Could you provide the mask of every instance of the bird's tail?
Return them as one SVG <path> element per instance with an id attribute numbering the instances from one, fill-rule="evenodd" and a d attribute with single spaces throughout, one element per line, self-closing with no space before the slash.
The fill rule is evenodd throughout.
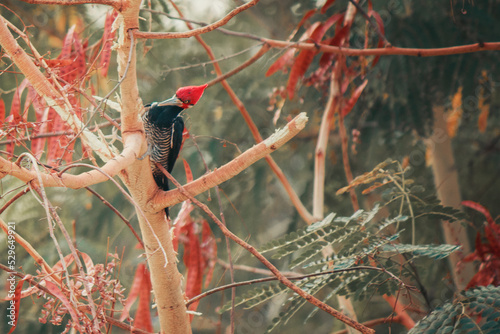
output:
<path id="1" fill-rule="evenodd" d="M 155 171 L 153 171 L 153 176 L 156 183 L 159 188 L 164 191 L 168 191 L 169 189 L 168 179 L 160 170 L 159 173 L 155 173 Z M 169 219 L 170 218 L 169 213 L 169 207 L 164 208 L 167 219 Z"/>

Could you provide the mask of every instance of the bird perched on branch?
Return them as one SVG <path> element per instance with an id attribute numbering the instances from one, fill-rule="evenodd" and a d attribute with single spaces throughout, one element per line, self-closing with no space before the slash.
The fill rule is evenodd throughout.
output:
<path id="1" fill-rule="evenodd" d="M 165 191 L 169 191 L 168 178 L 155 164 L 160 163 L 170 174 L 181 149 L 184 127 L 184 123 L 180 113 L 184 110 L 195 105 L 201 97 L 207 85 L 200 86 L 189 86 L 179 88 L 173 97 L 162 102 L 155 102 L 145 106 L 145 111 L 142 117 L 144 124 L 148 145 L 148 152 L 150 156 L 151 166 L 154 179 L 159 188 Z M 169 216 L 168 206 L 165 210 L 167 217 Z"/>

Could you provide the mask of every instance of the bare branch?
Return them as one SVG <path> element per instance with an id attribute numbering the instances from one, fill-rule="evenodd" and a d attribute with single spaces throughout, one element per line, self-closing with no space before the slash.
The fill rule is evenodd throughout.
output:
<path id="1" fill-rule="evenodd" d="M 368 266 L 358 266 L 354 267 L 348 268 L 324 271 L 301 275 L 297 273 L 293 273 L 285 274 L 282 272 L 289 280 L 301 280 L 318 276 L 339 274 L 348 272 L 366 270 L 380 271 L 389 275 L 391 279 L 396 280 L 398 284 L 406 287 L 406 284 L 399 278 L 383 268 Z M 245 281 L 237 282 L 214 288 L 192 298 L 186 302 L 186 306 L 188 306 L 194 302 L 214 293 L 225 290 L 230 288 L 266 282 L 280 280 L 276 277 L 267 277 L 263 278 L 255 279 Z M 407 286 L 410 289 L 414 289 L 414 287 Z M 273 274 L 269 271 L 269 275 Z"/>
<path id="2" fill-rule="evenodd" d="M 241 12 L 250 8 L 259 2 L 259 0 L 252 0 L 236 8 L 229 13 L 224 17 L 215 23 L 185 32 L 177 33 L 171 33 L 147 32 L 135 31 L 135 37 L 139 38 L 154 39 L 170 39 L 187 38 L 210 32 L 226 24 L 235 16 Z"/>
<path id="3" fill-rule="evenodd" d="M 65 187 L 74 189 L 78 189 L 95 184 L 103 182 L 109 179 L 100 172 L 97 169 L 77 175 L 64 174 L 60 176 L 54 173 L 39 173 L 44 187 Z M 116 175 L 124 169 L 134 163 L 139 155 L 140 148 L 143 142 L 143 135 L 139 133 L 130 134 L 123 150 L 121 154 L 107 162 L 101 169 L 103 171 L 112 177 Z M 10 175 L 19 179 L 22 181 L 27 182 L 34 180 L 36 183 L 37 172 L 33 170 L 29 170 L 5 159 L 0 156 L 0 178 L 6 175 Z"/>
<path id="4" fill-rule="evenodd" d="M 264 55 L 270 48 L 267 44 L 264 44 L 261 48 L 256 54 L 246 61 L 237 67 L 223 75 L 221 75 L 212 80 L 208 82 L 207 81 L 208 88 L 209 87 L 222 81 L 225 80 L 230 77 L 241 71 L 252 64 Z"/>
<path id="5" fill-rule="evenodd" d="M 339 88 L 335 79 L 336 70 L 333 70 L 331 75 L 330 88 L 328 100 L 322 119 L 319 131 L 315 152 L 314 178 L 313 191 L 313 214 L 315 218 L 319 220 L 323 218 L 324 212 L 324 194 L 325 172 L 325 158 L 331 125 L 336 111 L 338 110 L 337 97 L 339 93 Z M 337 61 L 335 67 L 339 66 Z"/>
<path id="6" fill-rule="evenodd" d="M 249 149 L 225 165 L 183 186 L 184 190 L 188 192 L 191 196 L 195 196 L 215 186 L 232 178 L 257 161 L 263 158 L 280 147 L 296 135 L 300 131 L 304 128 L 308 118 L 305 113 L 301 113 L 288 123 L 285 128 L 279 130 L 265 140 Z M 166 207 L 174 205 L 189 198 L 178 189 L 166 192 L 159 192 L 148 204 L 153 212 L 159 211 Z"/>
<path id="7" fill-rule="evenodd" d="M 142 240 L 138 234 L 130 223 L 113 205 L 102 196 L 98 193 L 89 187 L 85 187 L 87 191 L 88 191 L 98 198 L 100 200 L 114 212 L 127 226 L 131 231 L 138 241 L 140 245 L 144 248 L 144 244 Z"/>
<path id="8" fill-rule="evenodd" d="M 122 0 L 19 0 L 30 4 L 47 5 L 69 5 L 90 4 L 99 4 L 111 6 L 118 9 L 123 7 Z"/>
<path id="9" fill-rule="evenodd" d="M 339 47 L 326 45 L 319 43 L 318 44 L 302 42 L 289 42 L 264 38 L 261 38 L 260 41 L 267 43 L 272 47 L 277 48 L 295 48 L 303 50 L 314 50 L 319 52 L 339 54 L 347 56 L 377 56 L 400 55 L 421 57 L 444 56 L 458 54 L 472 53 L 482 51 L 496 51 L 500 50 L 500 42 L 482 43 L 478 43 L 466 45 L 438 48 L 420 49 L 422 48 L 404 48 L 391 46 L 384 48 L 374 48 L 360 49 Z"/>
<path id="10" fill-rule="evenodd" d="M 41 266 L 44 273 L 51 275 L 54 273 L 51 267 L 43 258 L 31 244 L 22 237 L 15 231 L 9 230 L 7 225 L 0 216 L 0 227 L 6 234 L 13 233 L 16 243 L 17 243 L 26 250 L 27 253 L 30 254 L 37 264 Z M 56 274 L 51 277 L 57 281 L 59 278 Z"/>

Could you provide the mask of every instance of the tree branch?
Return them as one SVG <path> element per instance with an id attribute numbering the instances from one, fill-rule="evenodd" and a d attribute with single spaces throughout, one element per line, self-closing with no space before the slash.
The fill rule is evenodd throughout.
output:
<path id="1" fill-rule="evenodd" d="M 338 100 L 339 88 L 336 81 L 336 70 L 334 69 L 331 75 L 329 95 L 326 107 L 322 119 L 319 131 L 315 152 L 315 156 L 313 194 L 313 215 L 318 220 L 323 219 L 324 211 L 324 194 L 325 172 L 325 156 L 326 156 L 328 140 L 331 126 L 335 113 L 339 109 L 337 103 Z M 336 68 L 340 65 L 337 61 L 335 68 Z"/>
<path id="2" fill-rule="evenodd" d="M 96 170 L 92 170 L 78 175 L 64 174 L 60 176 L 54 173 L 39 173 L 44 187 L 65 187 L 73 189 L 78 189 L 106 181 L 109 179 L 100 172 Z M 135 133 L 134 135 L 130 135 L 121 154 L 107 162 L 101 169 L 112 177 L 116 175 L 128 166 L 135 162 L 141 147 L 143 138 L 142 134 Z M 0 178 L 9 175 L 15 177 L 24 182 L 34 181 L 37 184 L 37 172 L 33 170 L 29 170 L 5 159 L 0 156 Z"/>
<path id="3" fill-rule="evenodd" d="M 31 255 L 31 256 L 35 261 L 42 269 L 45 274 L 50 275 L 57 281 L 58 279 L 57 275 L 51 275 L 54 273 L 51 267 L 37 251 L 31 244 L 22 237 L 15 231 L 10 231 L 8 227 L 4 220 L 0 216 L 0 227 L 8 237 L 9 232 L 14 234 L 15 241 L 25 249 L 27 253 Z"/>
<path id="4" fill-rule="evenodd" d="M 231 33 L 240 37 L 259 41 L 265 43 L 274 48 L 294 48 L 302 50 L 313 50 L 318 52 L 340 54 L 347 56 L 381 56 L 398 55 L 422 57 L 445 56 L 459 54 L 472 53 L 482 51 L 500 51 L 500 42 L 482 42 L 464 45 L 438 48 L 409 48 L 390 46 L 383 48 L 372 48 L 360 49 L 345 47 L 331 46 L 320 43 L 296 42 L 292 42 L 265 38 L 246 33 Z M 138 31 L 134 33 L 137 38 L 160 39 L 169 39 L 182 37 L 175 35 L 183 33 L 174 33 L 144 32 Z"/>
<path id="5" fill-rule="evenodd" d="M 282 274 L 290 280 L 301 280 L 314 277 L 326 275 L 331 275 L 348 272 L 360 270 L 371 270 L 383 272 L 389 275 L 391 278 L 404 285 L 404 282 L 393 274 L 382 268 L 367 266 L 357 266 L 355 267 L 324 271 L 301 275 L 297 273 L 292 273 L 286 274 L 282 272 Z M 220 286 L 204 292 L 192 298 L 186 302 L 186 307 L 193 303 L 201 299 L 217 292 L 225 290 L 230 288 L 248 285 L 273 281 L 279 280 L 280 279 L 274 276 L 272 277 L 268 277 L 255 279 L 244 281 L 237 282 Z M 272 275 L 271 270 L 266 274 Z"/>
<path id="6" fill-rule="evenodd" d="M 123 6 L 122 0 L 19 0 L 30 4 L 45 5 L 68 5 L 91 4 L 99 4 L 111 6 L 114 8 L 119 9 Z"/>
<path id="7" fill-rule="evenodd" d="M 259 0 L 252 0 L 234 9 L 224 17 L 215 23 L 185 32 L 175 33 L 167 32 L 169 33 L 153 32 L 149 32 L 135 31 L 135 37 L 139 38 L 154 39 L 170 39 L 187 38 L 210 32 L 226 24 L 235 16 L 241 12 L 253 6 L 259 2 Z"/>
<path id="8" fill-rule="evenodd" d="M 326 45 L 319 43 L 318 44 L 302 42 L 289 42 L 264 38 L 261 38 L 260 41 L 267 43 L 272 47 L 277 48 L 295 48 L 303 50 L 314 50 L 318 52 L 339 54 L 347 56 L 377 56 L 398 55 L 424 57 L 443 56 L 458 54 L 470 53 L 482 51 L 496 51 L 500 50 L 500 42 L 483 43 L 479 43 L 457 46 L 438 48 L 431 48 L 427 49 L 417 48 L 405 48 L 392 46 L 384 48 L 374 48 L 360 49 L 339 47 Z"/>
<path id="9" fill-rule="evenodd" d="M 195 196 L 215 186 L 232 178 L 257 161 L 263 158 L 277 149 L 296 135 L 300 131 L 304 128 L 308 118 L 305 113 L 301 113 L 288 123 L 285 128 L 279 130 L 265 140 L 249 149 L 225 165 L 183 186 L 184 191 L 188 192 L 191 196 Z M 158 192 L 156 196 L 149 201 L 149 210 L 156 212 L 181 202 L 189 198 L 178 189 L 165 192 Z"/>
<path id="10" fill-rule="evenodd" d="M 258 52 L 246 61 L 232 70 L 229 71 L 222 75 L 217 76 L 216 78 L 208 82 L 207 81 L 208 88 L 209 87 L 218 83 L 238 73 L 244 69 L 252 64 L 259 59 L 270 49 L 269 45 L 265 44 L 264 44 Z"/>

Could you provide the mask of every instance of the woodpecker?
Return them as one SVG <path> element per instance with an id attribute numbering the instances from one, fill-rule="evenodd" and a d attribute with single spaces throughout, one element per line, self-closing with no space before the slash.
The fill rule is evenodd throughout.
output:
<path id="1" fill-rule="evenodd" d="M 170 174 L 181 149 L 184 127 L 184 123 L 180 114 L 182 111 L 195 105 L 202 96 L 207 84 L 200 86 L 192 86 L 182 87 L 178 89 L 173 97 L 162 102 L 155 102 L 145 106 L 145 111 L 142 117 L 146 134 L 148 145 L 148 151 L 150 158 L 152 173 L 155 181 L 159 188 L 165 191 L 169 190 L 168 178 L 164 174 L 155 164 L 160 163 Z M 168 206 L 165 210 L 167 217 L 169 217 Z"/>

